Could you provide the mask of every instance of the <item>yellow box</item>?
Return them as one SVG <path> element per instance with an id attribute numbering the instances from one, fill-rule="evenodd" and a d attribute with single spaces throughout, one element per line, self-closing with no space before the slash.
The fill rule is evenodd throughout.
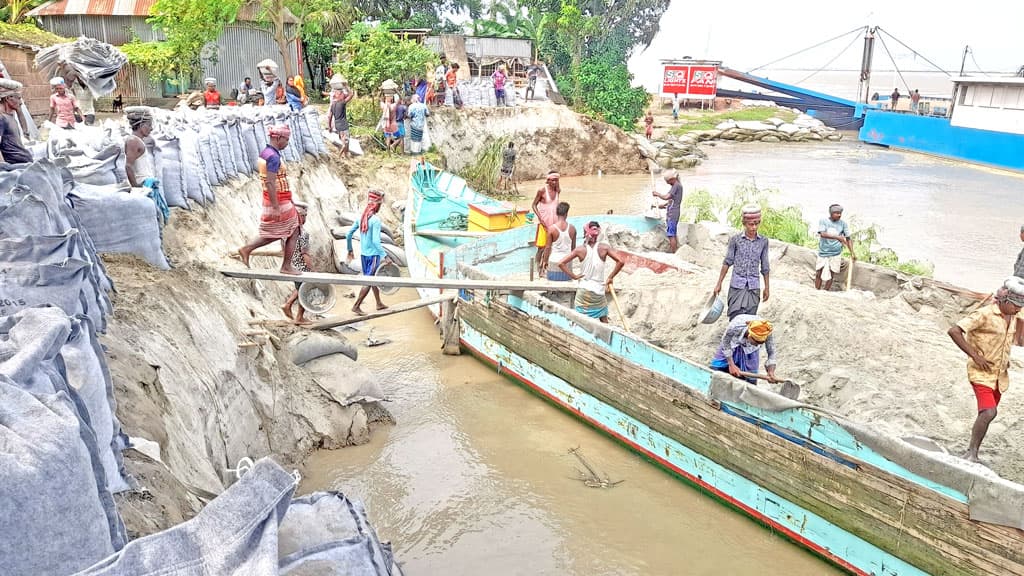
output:
<path id="1" fill-rule="evenodd" d="M 491 204 L 469 204 L 468 231 L 502 231 L 521 226 L 526 223 L 526 215 L 530 213 L 528 209 L 517 209 L 510 203 L 504 202 L 499 205 Z"/>

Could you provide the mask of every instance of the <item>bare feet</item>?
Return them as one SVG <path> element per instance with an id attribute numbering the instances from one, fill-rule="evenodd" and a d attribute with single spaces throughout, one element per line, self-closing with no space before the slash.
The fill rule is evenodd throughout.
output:
<path id="1" fill-rule="evenodd" d="M 962 458 L 970 462 L 977 463 L 981 464 L 981 461 L 978 456 L 979 455 L 969 452 L 965 452 L 962 456 Z"/>
<path id="2" fill-rule="evenodd" d="M 289 320 L 293 320 L 294 318 L 292 310 L 292 306 L 286 305 L 281 307 L 285 315 Z"/>
<path id="3" fill-rule="evenodd" d="M 306 319 L 294 319 L 294 324 L 298 326 L 310 326 L 314 323 L 310 320 Z"/>
<path id="4" fill-rule="evenodd" d="M 299 276 L 302 275 L 302 272 L 290 266 L 286 267 L 282 267 L 280 271 L 283 274 Z"/>
<path id="5" fill-rule="evenodd" d="M 378 303 L 376 307 L 377 310 L 380 311 L 388 309 L 388 306 L 382 303 Z"/>
<path id="6" fill-rule="evenodd" d="M 360 307 L 356 306 L 352 307 L 352 312 L 356 314 L 358 316 L 364 316 L 367 314 L 363 311 L 362 311 Z"/>
<path id="7" fill-rule="evenodd" d="M 241 247 L 238 251 L 239 256 L 243 264 L 248 268 L 250 267 L 249 261 L 251 252 L 251 250 L 245 247 Z"/>

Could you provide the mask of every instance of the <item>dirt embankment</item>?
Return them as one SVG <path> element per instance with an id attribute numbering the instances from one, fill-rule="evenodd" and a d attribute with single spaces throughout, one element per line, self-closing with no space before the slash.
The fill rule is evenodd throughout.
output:
<path id="1" fill-rule="evenodd" d="M 771 295 L 758 312 L 773 322 L 778 352 L 778 375 L 803 385 L 802 400 L 825 408 L 896 437 L 928 437 L 954 456 L 965 450 L 976 413 L 975 399 L 967 380 L 964 356 L 945 332 L 978 301 L 870 264 L 856 265 L 853 291 L 814 291 L 814 251 L 795 246 L 771 242 Z M 689 267 L 692 272 L 657 275 L 644 271 L 616 279 L 619 299 L 632 329 L 651 341 L 702 365 L 709 363 L 728 321 L 724 316 L 713 326 L 697 322 L 718 276 L 730 231 L 688 225 L 681 232 L 682 245 L 676 255 L 663 254 L 659 258 Z M 1011 388 L 1000 406 L 1000 417 L 993 422 L 982 448 L 982 459 L 997 473 L 1016 482 L 1024 481 L 1024 449 L 1016 441 L 1021 419 L 1014 417 L 1024 412 L 1024 395 L 1014 390 L 1024 382 L 1024 366 L 1015 350 L 1011 366 Z M 611 243 L 648 251 L 663 239 L 630 237 L 629 233 L 612 234 Z M 612 322 L 620 322 L 613 309 Z"/>
<path id="2" fill-rule="evenodd" d="M 443 108 L 432 110 L 429 126 L 431 140 L 446 159 L 448 169 L 458 172 L 477 161 L 478 156 L 485 147 L 499 138 L 508 137 L 514 142 L 517 151 L 516 174 L 517 179 L 541 179 L 553 168 L 565 176 L 593 174 L 600 170 L 605 173 L 630 173 L 647 171 L 647 167 L 634 138 L 618 128 L 576 113 L 564 106 L 545 105 L 541 106 L 498 108 L 469 108 L 458 110 Z"/>
<path id="3" fill-rule="evenodd" d="M 114 315 L 104 340 L 115 385 L 119 417 L 127 433 L 159 442 L 164 466 L 129 450 L 128 467 L 151 492 L 150 498 L 128 493 L 118 503 L 133 537 L 153 532 L 192 516 L 204 501 L 224 488 L 240 458 L 273 455 L 285 465 L 296 464 L 313 450 L 368 442 L 371 423 L 391 419 L 378 403 L 349 402 L 290 361 L 286 327 L 269 326 L 274 339 L 250 338 L 257 319 L 284 319 L 279 309 L 293 286 L 284 283 L 226 279 L 217 269 L 242 265 L 228 256 L 256 232 L 261 200 L 259 180 L 249 178 L 218 189 L 217 203 L 191 212 L 175 211 L 164 233 L 166 251 L 175 268 L 162 273 L 132 258 L 114 257 L 106 260 L 115 285 Z M 330 233 L 337 211 L 353 209 L 366 192 L 352 195 L 326 162 L 306 163 L 288 168 L 295 196 L 311 204 L 307 226 L 317 265 L 328 271 L 331 262 Z M 281 257 L 252 257 L 253 268 L 278 268 Z M 390 383 L 379 382 L 386 395 Z"/>

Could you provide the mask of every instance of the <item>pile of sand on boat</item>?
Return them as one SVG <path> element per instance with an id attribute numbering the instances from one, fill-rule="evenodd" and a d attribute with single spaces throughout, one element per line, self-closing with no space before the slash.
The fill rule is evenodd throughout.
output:
<path id="1" fill-rule="evenodd" d="M 778 351 L 778 376 L 796 381 L 803 389 L 801 399 L 900 438 L 928 437 L 952 455 L 964 452 L 976 413 L 975 398 L 966 378 L 965 357 L 945 332 L 975 301 L 880 268 L 857 263 L 853 290 L 827 292 L 813 290 L 813 250 L 771 242 L 771 293 L 758 312 L 773 322 Z M 728 323 L 724 315 L 712 326 L 697 322 L 717 279 L 730 230 L 690 224 L 681 234 L 681 247 L 675 255 L 646 252 L 663 242 L 655 232 L 638 238 L 634 233 L 610 228 L 609 241 L 690 270 L 657 275 L 647 270 L 622 275 L 614 282 L 631 330 L 653 342 L 700 365 L 708 364 Z M 1011 366 L 1011 387 L 982 447 L 982 460 L 1004 478 L 1024 482 L 1024 448 L 1016 441 L 1024 408 L 1024 355 L 1016 348 Z M 613 306 L 611 322 L 622 324 Z"/>

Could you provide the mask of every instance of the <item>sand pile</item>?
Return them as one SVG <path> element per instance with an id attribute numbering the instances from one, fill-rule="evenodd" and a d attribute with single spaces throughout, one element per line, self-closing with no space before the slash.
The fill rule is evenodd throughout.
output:
<path id="1" fill-rule="evenodd" d="M 793 264 L 781 265 L 781 261 L 801 259 L 791 254 L 778 259 L 773 247 L 771 297 L 758 311 L 774 323 L 778 354 L 778 375 L 803 385 L 802 400 L 836 412 L 898 437 L 919 436 L 929 437 L 955 455 L 965 450 L 976 411 L 974 395 L 966 380 L 965 356 L 946 334 L 952 320 L 961 313 L 962 301 L 939 289 L 916 289 L 911 283 L 885 297 L 861 290 L 828 293 L 814 290 L 809 271 Z M 695 246 L 684 246 L 675 257 L 684 262 L 704 264 L 702 271 L 657 275 L 645 269 L 615 280 L 621 303 L 632 330 L 659 345 L 702 365 L 709 362 L 728 323 L 724 315 L 714 326 L 696 322 L 717 278 L 725 243 L 704 241 Z M 1000 406 L 1000 416 L 993 422 L 982 449 L 982 459 L 1003 477 L 1024 482 L 1024 448 L 1014 441 L 1024 411 L 1024 365 L 1019 358 L 1011 365 L 1011 388 Z M 619 237 L 627 246 L 638 241 Z M 616 312 L 612 309 L 612 322 L 620 323 Z M 651 239 L 639 239 L 639 245 L 649 244 Z M 1019 348 L 1014 355 L 1024 359 Z"/>

